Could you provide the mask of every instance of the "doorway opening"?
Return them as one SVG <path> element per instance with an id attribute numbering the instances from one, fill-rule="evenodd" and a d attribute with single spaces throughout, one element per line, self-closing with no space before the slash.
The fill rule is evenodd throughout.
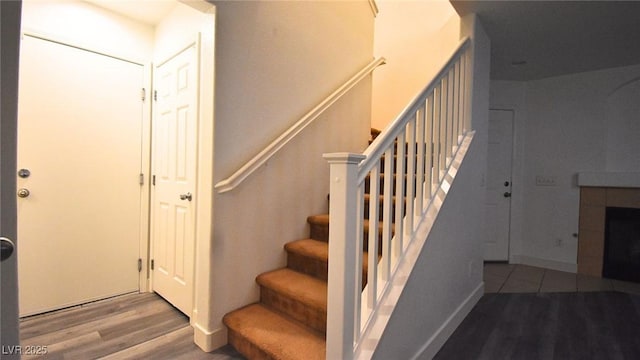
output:
<path id="1" fill-rule="evenodd" d="M 137 278 L 135 291 L 153 291 L 153 282 L 150 234 L 150 200 L 153 175 L 151 167 L 152 68 L 155 61 L 165 55 L 164 51 L 187 36 L 193 40 L 198 33 L 204 41 L 197 54 L 204 70 L 198 75 L 202 78 L 197 91 L 202 97 L 195 110 L 199 115 L 196 126 L 202 135 L 198 135 L 198 151 L 194 166 L 199 170 L 192 194 L 199 199 L 194 204 L 194 254 L 189 271 L 195 273 L 196 269 L 204 269 L 198 279 L 206 283 L 208 279 L 209 247 L 211 221 L 213 138 L 213 92 L 215 7 L 205 1 L 188 5 L 175 2 L 155 25 L 142 24 L 120 14 L 127 13 L 128 9 L 106 9 L 98 7 L 127 5 L 127 2 L 116 2 L 92 0 L 89 2 L 37 2 L 25 1 L 23 8 L 23 33 L 35 38 L 79 51 L 90 52 L 110 59 L 136 64 L 143 68 L 140 83 L 135 92 L 136 99 L 143 102 L 138 111 L 141 118 L 141 139 L 137 147 L 138 169 L 132 177 L 138 191 L 137 197 L 139 222 L 136 229 L 135 260 L 130 266 Z M 96 182 L 84 189 L 73 188 L 68 199 L 83 197 L 89 193 L 100 193 L 106 186 L 95 186 Z M 202 311 L 190 321 L 194 324 L 206 321 L 209 311 Z M 71 177 L 79 172 L 92 173 L 84 169 L 60 166 Z M 197 305 L 192 298 L 189 305 L 183 311 L 189 316 L 194 315 Z M 81 287 L 91 282 L 95 277 L 71 282 L 71 286 Z M 77 149 L 77 154 L 83 156 L 86 152 L 85 147 L 95 145 L 89 138 L 86 144 Z M 110 149 L 115 153 L 121 151 L 117 134 Z M 95 256 L 79 259 L 91 266 L 95 265 L 91 259 L 102 255 L 98 249 Z M 143 4 L 131 0 L 128 6 L 138 12 Z M 25 188 L 31 185 L 39 172 L 32 172 L 32 178 L 25 179 Z M 61 90 L 70 78 L 57 81 L 56 92 Z M 46 308 L 34 312 L 69 306 L 72 301 Z M 116 169 L 121 164 L 99 163 L 107 169 Z M 99 96 L 101 102 L 110 103 L 111 95 Z M 58 136 L 55 142 L 65 146 L 65 136 Z M 100 213 L 88 213 L 89 218 L 100 220 Z M 31 192 L 32 197 L 23 200 L 36 200 L 39 192 Z M 84 102 L 76 97 L 70 101 L 83 106 Z M 74 254 L 74 249 L 61 249 L 61 253 Z M 61 210 L 67 205 L 58 201 L 57 205 Z M 95 92 L 87 90 L 85 95 L 90 97 Z M 162 4 L 145 3 L 152 8 Z M 60 210 L 60 221 L 67 220 Z M 100 130 L 91 136 L 105 135 Z M 26 206 L 19 205 L 19 212 Z M 200 294 L 206 300 L 208 294 Z M 110 204 L 116 209 L 119 204 Z M 86 242 L 87 235 L 80 239 Z M 87 298 L 79 301 L 96 300 Z M 60 102 L 59 107 L 64 108 L 64 104 Z M 128 132 L 121 129 L 120 134 Z M 49 269 L 52 274 L 57 270 Z M 107 227 L 110 221 L 104 221 Z"/>

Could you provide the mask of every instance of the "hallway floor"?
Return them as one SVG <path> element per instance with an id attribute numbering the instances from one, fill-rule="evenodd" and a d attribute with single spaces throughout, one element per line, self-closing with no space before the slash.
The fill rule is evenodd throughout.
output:
<path id="1" fill-rule="evenodd" d="M 523 265 L 488 263 L 484 267 L 485 295 L 437 356 L 441 359 L 472 359 L 481 358 L 494 359 L 501 354 L 522 355 L 521 350 L 531 355 L 517 358 L 546 359 L 537 355 L 550 353 L 549 346 L 560 349 L 562 357 L 570 354 L 568 346 L 576 346 L 595 351 L 603 351 L 609 349 L 584 342 L 584 336 L 597 344 L 600 337 L 612 343 L 607 337 L 625 335 L 625 329 L 633 329 L 633 340 L 640 331 L 640 284 L 585 276 Z M 23 356 L 23 359 L 173 359 L 240 360 L 244 358 L 228 345 L 212 353 L 204 353 L 193 342 L 193 330 L 189 325 L 189 319 L 154 293 L 125 295 L 84 305 L 22 319 L 20 325 L 22 346 L 46 346 L 47 353 L 44 357 Z M 608 326 L 626 319 L 624 310 L 631 314 L 625 326 L 617 332 L 610 330 L 601 335 L 596 320 Z M 567 331 L 559 336 L 566 347 L 551 346 L 546 331 Z M 623 342 L 620 349 L 625 351 L 622 355 L 634 353 L 634 348 Z M 581 338 L 578 334 L 583 328 L 592 330 Z M 609 313 L 602 310 L 613 306 L 617 309 Z M 538 346 L 546 346 L 543 354 Z M 626 358 L 613 354 L 611 358 Z M 550 323 L 556 324 L 554 328 L 548 328 Z"/>
<path id="2" fill-rule="evenodd" d="M 612 279 L 608 279 L 523 265 L 496 263 L 485 263 L 484 268 L 485 293 L 524 293 L 547 292 L 582 292 L 605 291 L 615 291 L 640 294 L 640 284 Z"/>
<path id="3" fill-rule="evenodd" d="M 193 343 L 193 329 L 189 324 L 189 319 L 159 296 L 154 293 L 134 293 L 21 319 L 20 323 L 21 347 L 42 356 L 23 355 L 21 359 L 111 359 L 115 360 L 134 359 L 232 360 L 243 359 L 232 347 L 226 346 L 212 353 L 205 353 Z"/>

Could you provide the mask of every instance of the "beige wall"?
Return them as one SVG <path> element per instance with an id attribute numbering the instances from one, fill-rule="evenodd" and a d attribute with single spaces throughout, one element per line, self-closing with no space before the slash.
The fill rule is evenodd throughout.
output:
<path id="1" fill-rule="evenodd" d="M 375 33 L 374 52 L 377 57 L 385 57 L 388 63 L 374 71 L 372 115 L 372 127 L 383 129 L 400 114 L 403 109 L 431 80 L 460 43 L 460 18 L 447 0 L 418 1 L 403 1 L 381 0 L 377 2 L 380 12 L 375 21 Z"/>
<path id="2" fill-rule="evenodd" d="M 214 184 L 226 178 L 234 172 L 352 76 L 373 60 L 373 15 L 368 1 L 324 2 L 249 2 L 221 1 L 217 3 L 215 134 Z M 328 212 L 327 198 L 329 182 L 328 166 L 321 154 L 328 152 L 365 150 L 370 124 L 371 80 L 365 79 L 242 184 L 233 191 L 214 195 L 214 222 L 212 250 L 212 277 L 213 331 L 224 333 L 225 329 L 221 322 L 222 316 L 230 311 L 258 300 L 259 292 L 254 280 L 259 273 L 285 266 L 284 243 L 309 236 L 306 216 Z"/>

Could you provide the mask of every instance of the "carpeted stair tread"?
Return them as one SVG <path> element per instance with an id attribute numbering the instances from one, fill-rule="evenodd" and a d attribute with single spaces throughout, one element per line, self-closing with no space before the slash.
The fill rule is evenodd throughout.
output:
<path id="1" fill-rule="evenodd" d="M 283 268 L 277 270 L 261 274 L 256 279 L 257 283 L 287 297 L 298 301 L 312 308 L 324 311 L 326 314 L 327 304 L 327 282 L 287 268 Z"/>
<path id="2" fill-rule="evenodd" d="M 328 243 L 312 239 L 301 239 L 285 244 L 285 250 L 289 252 L 304 256 L 312 259 L 324 261 L 328 261 Z"/>
<path id="3" fill-rule="evenodd" d="M 284 360 L 305 359 L 325 359 L 325 341 L 323 335 L 312 330 L 275 312 L 260 304 L 253 304 L 225 315 L 223 322 L 228 326 L 230 343 L 247 358 L 253 359 L 260 358 Z"/>
<path id="4" fill-rule="evenodd" d="M 301 259 L 305 259 L 305 263 L 319 262 L 323 264 L 323 274 L 317 274 L 313 271 L 306 271 L 303 269 L 293 268 L 293 270 L 300 271 L 320 279 L 326 281 L 327 277 L 327 271 L 329 250 L 329 246 L 327 242 L 310 239 L 301 239 L 285 244 L 285 248 L 289 254 L 297 254 Z M 365 250 L 363 253 L 363 276 L 366 276 L 366 272 L 368 268 L 368 254 Z M 291 264 L 288 265 L 291 269 Z"/>

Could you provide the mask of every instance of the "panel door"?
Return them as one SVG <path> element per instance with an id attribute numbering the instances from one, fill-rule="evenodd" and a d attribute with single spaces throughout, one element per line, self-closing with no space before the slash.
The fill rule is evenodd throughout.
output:
<path id="1" fill-rule="evenodd" d="M 153 165 L 154 181 L 152 207 L 153 289 L 185 314 L 191 315 L 193 296 L 193 288 L 195 232 L 196 174 L 197 125 L 198 114 L 197 105 L 198 73 L 196 44 L 193 44 L 158 66 L 155 71 L 156 97 L 153 126 L 154 136 Z"/>
<path id="2" fill-rule="evenodd" d="M 512 149 L 513 111 L 507 110 L 491 110 L 489 121 L 488 165 L 485 204 L 486 208 L 485 233 L 486 237 L 484 255 L 485 260 L 494 261 L 507 261 L 509 257 L 510 209 L 511 201 L 511 191 Z"/>
<path id="3" fill-rule="evenodd" d="M 24 35 L 22 43 L 19 92 L 18 169 L 25 169 L 17 179 L 17 187 L 23 190 L 23 197 L 18 197 L 19 276 L 20 313 L 24 316 L 139 290 L 139 279 L 137 265 L 139 255 L 141 212 L 141 187 L 138 180 L 141 170 L 143 66 L 96 53 Z"/>

